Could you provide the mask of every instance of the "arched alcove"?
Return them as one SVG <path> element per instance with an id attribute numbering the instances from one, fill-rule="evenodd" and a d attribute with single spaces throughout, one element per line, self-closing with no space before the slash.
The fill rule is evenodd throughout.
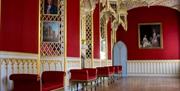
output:
<path id="1" fill-rule="evenodd" d="M 116 65 L 114 66 L 118 65 L 122 65 L 122 69 L 123 67 L 122 72 L 122 77 L 126 77 L 127 75 L 127 48 L 125 44 L 121 41 L 119 41 L 114 45 L 113 50 L 113 65 Z"/>

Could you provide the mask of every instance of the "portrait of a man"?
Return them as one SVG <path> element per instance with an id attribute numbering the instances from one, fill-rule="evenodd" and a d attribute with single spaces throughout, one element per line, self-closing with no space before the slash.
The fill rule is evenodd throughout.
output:
<path id="1" fill-rule="evenodd" d="M 44 3 L 44 14 L 58 14 L 58 0 L 45 0 Z"/>

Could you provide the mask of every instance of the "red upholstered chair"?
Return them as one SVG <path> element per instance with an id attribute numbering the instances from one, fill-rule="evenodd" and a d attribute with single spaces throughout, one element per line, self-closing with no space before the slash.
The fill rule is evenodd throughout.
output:
<path id="1" fill-rule="evenodd" d="M 91 79 L 92 79 L 96 80 L 97 78 L 97 69 L 95 68 L 85 68 L 82 70 L 88 70 L 90 80 Z"/>
<path id="2" fill-rule="evenodd" d="M 108 85 L 109 83 L 109 79 L 112 83 L 113 79 L 114 69 L 115 71 L 114 67 L 108 66 L 106 67 L 97 67 L 97 74 L 99 78 L 109 77 L 108 78 Z M 104 81 L 104 80 L 103 79 L 103 81 Z"/>
<path id="3" fill-rule="evenodd" d="M 114 66 L 115 70 L 115 74 L 120 74 L 122 71 L 122 66 L 120 65 L 118 66 Z"/>
<path id="4" fill-rule="evenodd" d="M 77 90 L 78 88 L 78 83 L 82 83 L 84 86 L 84 82 L 87 86 L 87 83 L 91 82 L 91 85 L 93 81 L 96 81 L 97 77 L 97 69 L 93 68 L 85 68 L 83 69 L 72 69 L 70 70 L 71 76 L 71 80 L 70 78 L 71 83 L 75 83 L 77 86 Z"/>
<path id="5" fill-rule="evenodd" d="M 65 72 L 61 71 L 44 71 L 42 74 L 42 91 L 48 91 L 58 89 L 63 89 L 64 87 L 64 80 Z"/>
<path id="6" fill-rule="evenodd" d="M 122 72 L 122 66 L 120 65 L 118 66 L 114 66 L 115 70 L 115 74 L 119 75 L 118 76 L 118 78 L 119 78 Z"/>
<path id="7" fill-rule="evenodd" d="M 113 66 L 108 66 L 110 70 L 110 74 L 114 75 L 113 74 L 115 73 L 115 67 Z"/>
<path id="8" fill-rule="evenodd" d="M 113 76 L 114 72 L 114 71 L 113 67 L 97 67 L 97 73 L 98 77 L 108 77 Z"/>
<path id="9" fill-rule="evenodd" d="M 14 86 L 13 91 L 40 91 L 40 77 L 36 74 L 13 74 L 11 75 L 10 76 L 10 80 L 13 80 Z"/>

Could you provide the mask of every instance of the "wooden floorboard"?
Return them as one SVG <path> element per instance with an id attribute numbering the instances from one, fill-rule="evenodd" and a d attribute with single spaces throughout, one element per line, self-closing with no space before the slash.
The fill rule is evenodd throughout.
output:
<path id="1" fill-rule="evenodd" d="M 105 83 L 98 86 L 97 85 L 96 91 L 180 91 L 180 78 L 176 77 L 129 77 L 125 78 L 122 78 L 118 80 L 115 80 L 115 82 L 109 85 L 108 85 L 106 81 Z M 93 89 L 88 88 L 90 89 L 85 90 L 88 91 L 95 91 L 94 87 Z M 82 91 L 84 90 L 80 90 L 78 91 Z"/>

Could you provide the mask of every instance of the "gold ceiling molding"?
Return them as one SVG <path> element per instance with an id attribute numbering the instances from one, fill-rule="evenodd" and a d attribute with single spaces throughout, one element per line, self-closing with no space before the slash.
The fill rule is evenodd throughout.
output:
<path id="1" fill-rule="evenodd" d="M 127 19 L 127 15 L 128 15 L 127 11 L 134 8 L 146 6 L 148 7 L 153 6 L 163 6 L 172 8 L 177 10 L 180 11 L 180 0 L 100 0 L 100 4 L 101 2 L 102 4 L 103 9 L 100 14 L 101 18 L 104 17 L 105 17 L 106 21 L 110 20 L 109 19 L 109 17 L 113 17 L 112 20 L 112 24 L 111 22 L 112 28 L 112 29 L 116 31 L 119 25 L 121 25 L 124 29 L 126 32 L 128 27 Z"/>
<path id="2" fill-rule="evenodd" d="M 127 3 L 130 3 L 122 0 L 116 0 L 115 3 L 113 3 L 109 0 L 102 0 L 99 2 L 103 4 L 102 5 L 103 8 L 100 14 L 100 18 L 105 18 L 107 23 L 108 20 L 109 22 L 109 17 L 111 17 L 111 22 L 112 20 L 111 26 L 113 27 L 111 27 L 115 32 L 120 24 L 124 29 L 126 32 L 127 30 L 127 14 L 128 16 L 127 9 L 128 11 L 127 7 Z"/>
<path id="3" fill-rule="evenodd" d="M 128 27 L 127 19 L 127 15 L 128 15 L 127 11 L 134 8 L 145 6 L 149 7 L 152 6 L 163 6 L 172 8 L 180 11 L 180 0 L 82 0 L 80 1 L 81 11 L 81 15 L 82 17 L 85 16 L 90 13 L 94 11 L 97 2 L 99 1 L 102 5 L 103 8 L 101 12 L 100 13 L 100 18 L 105 18 L 107 22 L 109 19 L 109 17 L 113 17 L 112 20 L 112 29 L 116 31 L 119 25 L 121 25 L 124 29 L 126 32 Z"/>
<path id="4" fill-rule="evenodd" d="M 126 2 L 128 10 L 139 7 L 146 6 L 148 7 L 153 6 L 163 6 L 172 8 L 177 10 L 180 11 L 180 0 L 120 0 L 122 2 Z M 110 0 L 111 3 L 114 3 L 118 1 L 118 0 Z M 104 0 L 100 0 L 102 1 Z"/>
<path id="5" fill-rule="evenodd" d="M 81 14 L 82 16 L 86 16 L 88 14 L 92 12 L 90 11 L 94 11 L 96 4 L 97 2 L 98 4 L 98 0 L 80 0 L 80 4 Z"/>

